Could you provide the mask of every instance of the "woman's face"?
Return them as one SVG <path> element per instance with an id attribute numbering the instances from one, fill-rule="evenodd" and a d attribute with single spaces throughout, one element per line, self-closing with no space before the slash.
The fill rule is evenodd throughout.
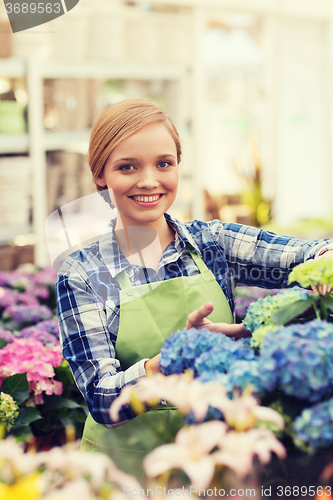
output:
<path id="1" fill-rule="evenodd" d="M 169 131 L 163 123 L 148 124 L 121 142 L 113 151 L 106 162 L 101 178 L 97 181 L 100 186 L 106 186 L 110 191 L 111 199 L 117 207 L 124 225 L 146 225 L 153 226 L 164 218 L 164 214 L 170 207 L 175 200 L 178 184 L 178 169 L 176 145 Z"/>

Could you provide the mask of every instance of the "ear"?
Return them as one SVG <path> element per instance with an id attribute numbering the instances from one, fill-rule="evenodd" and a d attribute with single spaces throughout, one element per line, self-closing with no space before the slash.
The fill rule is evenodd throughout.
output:
<path id="1" fill-rule="evenodd" d="M 99 186 L 104 187 L 108 186 L 107 185 L 104 179 L 104 178 L 103 174 L 101 177 L 96 178 L 96 182 Z"/>

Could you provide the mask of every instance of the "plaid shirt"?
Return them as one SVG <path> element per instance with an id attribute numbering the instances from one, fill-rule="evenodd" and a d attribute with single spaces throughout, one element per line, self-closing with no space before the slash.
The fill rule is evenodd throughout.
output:
<path id="1" fill-rule="evenodd" d="M 182 224 L 165 213 L 166 221 L 175 230 L 175 239 L 164 251 L 157 272 L 138 265 L 131 265 L 120 250 L 114 234 L 115 218 L 111 223 L 108 232 L 98 241 L 70 255 L 59 271 L 56 289 L 59 321 L 63 354 L 70 366 L 77 384 L 85 398 L 93 418 L 98 422 L 108 427 L 114 427 L 127 421 L 136 416 L 127 405 L 121 410 L 119 423 L 112 422 L 109 415 L 109 407 L 124 385 L 134 382 L 145 374 L 144 365 L 145 359 L 139 361 L 126 370 L 122 371 L 115 349 L 119 323 L 119 284 L 117 278 L 118 273 L 125 269 L 133 286 L 155 281 L 197 274 L 198 270 L 189 252 L 189 248 L 197 252 L 214 275 L 234 311 L 234 285 L 249 285 L 267 288 L 282 288 L 287 286 L 288 274 L 294 266 L 318 255 L 327 249 L 333 249 L 333 242 L 329 240 L 307 241 L 278 236 L 272 233 L 247 226 L 215 220 L 210 222 L 194 221 Z"/>

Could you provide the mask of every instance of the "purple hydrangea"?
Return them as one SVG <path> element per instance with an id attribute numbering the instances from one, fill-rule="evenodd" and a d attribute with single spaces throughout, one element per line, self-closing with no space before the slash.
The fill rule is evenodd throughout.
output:
<path id="1" fill-rule="evenodd" d="M 6 287 L 10 285 L 10 274 L 12 273 L 1 271 L 0 272 L 0 287 Z"/>
<path id="2" fill-rule="evenodd" d="M 30 294 L 31 294 L 35 297 L 42 300 L 48 300 L 50 296 L 49 288 L 47 286 L 43 285 L 36 285 L 34 282 L 29 288 L 28 290 Z"/>
<path id="3" fill-rule="evenodd" d="M 276 386 L 286 394 L 302 400 L 307 400 L 311 402 L 317 402 L 332 392 L 333 376 L 333 324 L 318 320 L 314 320 L 304 324 L 295 324 L 279 329 L 274 333 L 264 337 L 259 361 L 260 365 L 260 372 L 267 390 L 272 391 Z"/>
<path id="4" fill-rule="evenodd" d="M 5 309 L 11 306 L 18 305 L 22 304 L 30 306 L 35 305 L 39 305 L 38 299 L 34 296 L 27 292 L 19 292 L 18 290 L 9 288 L 0 288 L 0 310 Z"/>
<path id="5" fill-rule="evenodd" d="M 50 319 L 52 316 L 52 311 L 47 306 L 43 305 L 38 305 L 36 304 L 31 306 L 25 305 L 16 305 L 10 306 L 5 309 L 3 313 L 3 319 L 12 319 L 20 325 L 29 324 L 34 324 L 40 321 Z"/>
<path id="6" fill-rule="evenodd" d="M 11 331 L 7 330 L 0 330 L 0 339 L 1 339 L 8 343 L 12 342 L 15 340 L 15 336 L 14 335 Z"/>
<path id="7" fill-rule="evenodd" d="M 40 329 L 41 330 L 46 331 L 54 335 L 58 338 L 59 338 L 59 326 L 58 321 L 53 319 L 49 319 L 49 320 L 42 321 L 36 324 L 36 327 Z"/>
<path id="8" fill-rule="evenodd" d="M 59 339 L 54 335 L 46 331 L 41 329 L 36 326 L 32 326 L 24 329 L 18 334 L 18 338 L 33 338 L 43 343 L 43 345 L 58 345 L 59 343 Z"/>
<path id="9" fill-rule="evenodd" d="M 50 266 L 46 266 L 33 275 L 33 280 L 36 285 L 53 286 L 55 285 L 57 278 L 57 271 L 56 271 Z"/>
<path id="10" fill-rule="evenodd" d="M 9 288 L 1 287 L 0 290 L 0 309 L 4 309 L 7 307 L 14 305 L 18 303 L 18 298 L 20 294 L 17 290 L 13 290 Z"/>

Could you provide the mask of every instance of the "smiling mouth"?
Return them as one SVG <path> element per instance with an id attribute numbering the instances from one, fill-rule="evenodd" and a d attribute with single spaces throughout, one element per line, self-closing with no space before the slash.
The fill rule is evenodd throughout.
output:
<path id="1" fill-rule="evenodd" d="M 159 200 L 163 195 L 164 194 L 155 194 L 157 195 L 143 196 L 133 196 L 129 197 L 131 198 L 135 201 L 142 203 L 153 203 Z"/>

